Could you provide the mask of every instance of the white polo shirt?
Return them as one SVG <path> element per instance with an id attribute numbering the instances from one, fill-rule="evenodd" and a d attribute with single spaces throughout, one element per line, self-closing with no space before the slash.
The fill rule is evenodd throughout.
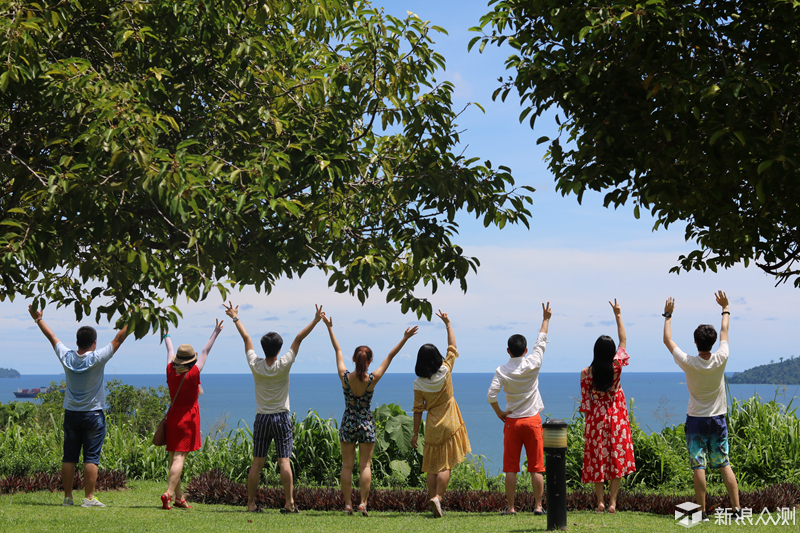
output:
<path id="1" fill-rule="evenodd" d="M 727 341 L 721 341 L 718 351 L 713 353 L 707 361 L 699 356 L 690 356 L 677 347 L 673 351 L 674 360 L 685 373 L 687 386 L 690 396 L 687 413 L 688 415 L 698 417 L 710 417 L 727 413 L 727 402 L 724 383 L 724 373 L 729 355 L 729 346 Z"/>
<path id="2" fill-rule="evenodd" d="M 285 355 L 279 358 L 270 366 L 264 358 L 258 358 L 254 350 L 247 350 L 246 355 L 255 382 L 255 395 L 258 414 L 271 414 L 290 411 L 289 392 L 289 372 L 297 356 L 291 348 Z"/>

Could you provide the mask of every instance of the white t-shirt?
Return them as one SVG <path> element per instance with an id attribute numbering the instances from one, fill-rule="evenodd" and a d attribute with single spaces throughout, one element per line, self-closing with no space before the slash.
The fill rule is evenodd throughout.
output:
<path id="1" fill-rule="evenodd" d="M 264 358 L 258 358 L 254 350 L 247 350 L 246 355 L 255 383 L 255 395 L 258 414 L 271 414 L 290 411 L 289 392 L 289 372 L 297 356 L 291 348 L 285 355 L 279 358 L 270 366 Z"/>
<path id="2" fill-rule="evenodd" d="M 546 346 L 547 334 L 539 333 L 537 340 L 530 353 L 525 356 L 513 357 L 505 364 L 497 368 L 487 395 L 488 403 L 497 403 L 497 396 L 501 389 L 505 391 L 506 405 L 506 411 L 511 411 L 508 418 L 523 418 L 535 416 L 545 408 L 538 389 L 538 376 L 543 360 L 543 356 Z"/>
<path id="3" fill-rule="evenodd" d="M 724 373 L 729 355 L 729 346 L 727 341 L 720 341 L 719 351 L 712 353 L 708 361 L 698 356 L 690 356 L 677 347 L 673 351 L 674 360 L 685 373 L 687 386 L 690 396 L 687 413 L 688 415 L 698 417 L 710 417 L 727 413 L 727 403 L 724 382 Z"/>

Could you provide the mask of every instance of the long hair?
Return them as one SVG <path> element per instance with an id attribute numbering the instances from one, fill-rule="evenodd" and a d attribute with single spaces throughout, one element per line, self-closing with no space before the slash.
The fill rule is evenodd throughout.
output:
<path id="1" fill-rule="evenodd" d="M 441 366 L 444 360 L 436 346 L 432 344 L 425 344 L 419 349 L 415 368 L 415 372 L 418 377 L 429 378 L 437 372 Z"/>
<path id="2" fill-rule="evenodd" d="M 614 340 L 606 334 L 598 338 L 594 346 L 594 356 L 591 366 L 593 378 L 593 389 L 601 392 L 605 392 L 609 390 L 613 384 L 614 374 L 614 367 L 613 362 L 616 351 L 616 346 Z"/>
<path id="3" fill-rule="evenodd" d="M 368 380 L 368 375 L 367 370 L 373 358 L 373 351 L 367 346 L 357 346 L 354 352 L 353 359 L 356 365 L 355 373 L 358 379 L 363 382 Z"/>

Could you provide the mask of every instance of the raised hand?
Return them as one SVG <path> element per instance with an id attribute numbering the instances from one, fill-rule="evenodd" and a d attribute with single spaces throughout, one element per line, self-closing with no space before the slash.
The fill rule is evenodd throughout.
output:
<path id="1" fill-rule="evenodd" d="M 229 301 L 229 305 L 230 306 L 226 307 L 223 301 L 223 306 L 225 310 L 226 315 L 232 318 L 237 318 L 238 316 L 238 305 L 234 308 L 232 304 L 233 303 Z"/>
<path id="2" fill-rule="evenodd" d="M 448 317 L 447 313 L 443 313 L 440 309 L 436 314 L 437 318 L 438 317 L 444 322 L 445 326 L 449 326 L 450 324 L 450 320 Z"/>
<path id="3" fill-rule="evenodd" d="M 613 303 L 612 304 L 610 300 L 609 303 L 611 306 L 616 317 L 617 316 L 621 315 L 621 307 L 617 302 L 616 298 L 615 298 Z"/>
<path id="4" fill-rule="evenodd" d="M 671 314 L 674 312 L 675 302 L 674 298 L 673 297 L 669 297 L 666 302 L 665 305 L 664 311 L 665 315 L 667 313 Z"/>
<path id="5" fill-rule="evenodd" d="M 41 309 L 37 310 L 33 310 L 33 308 L 32 304 L 28 306 L 28 310 L 31 316 L 34 320 L 38 320 L 42 318 L 43 318 L 43 312 Z"/>
<path id="6" fill-rule="evenodd" d="M 407 340 L 418 333 L 419 328 L 418 326 L 414 326 L 406 329 L 403 336 L 405 340 Z"/>
<path id="7" fill-rule="evenodd" d="M 333 326 L 333 322 L 332 317 L 328 317 L 324 312 L 321 312 L 319 316 L 320 316 L 320 318 L 323 322 L 328 328 L 332 328 Z"/>
<path id="8" fill-rule="evenodd" d="M 543 314 L 543 318 L 544 320 L 548 320 L 551 318 L 552 314 L 552 310 L 550 306 L 549 302 L 546 303 L 548 304 L 542 303 Z"/>
<path id="9" fill-rule="evenodd" d="M 222 321 L 215 319 L 216 324 L 215 329 L 222 330 L 223 328 L 223 324 L 224 320 Z"/>
<path id="10" fill-rule="evenodd" d="M 729 306 L 729 302 L 727 297 L 725 293 L 721 290 L 714 294 L 717 302 L 720 306 L 724 308 Z"/>
<path id="11" fill-rule="evenodd" d="M 318 322 L 323 319 L 324 313 L 322 309 L 322 306 L 320 305 L 315 304 L 316 311 L 315 312 L 315 316 L 314 321 Z"/>

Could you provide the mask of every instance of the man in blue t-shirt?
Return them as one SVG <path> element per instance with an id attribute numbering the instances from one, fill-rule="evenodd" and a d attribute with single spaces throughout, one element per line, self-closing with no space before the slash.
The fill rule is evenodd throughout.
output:
<path id="1" fill-rule="evenodd" d="M 59 340 L 43 320 L 41 310 L 35 310 L 29 305 L 28 309 L 32 317 L 53 347 L 64 369 L 66 380 L 66 390 L 64 402 L 64 452 L 62 462 L 62 479 L 65 495 L 63 506 L 73 506 L 72 490 L 76 466 L 83 447 L 85 496 L 81 507 L 105 507 L 94 496 L 99 459 L 106 431 L 104 411 L 105 403 L 104 380 L 104 367 L 127 337 L 127 325 L 120 330 L 108 345 L 98 350 L 96 329 L 88 326 L 81 327 L 77 332 L 77 351 L 70 349 Z"/>

